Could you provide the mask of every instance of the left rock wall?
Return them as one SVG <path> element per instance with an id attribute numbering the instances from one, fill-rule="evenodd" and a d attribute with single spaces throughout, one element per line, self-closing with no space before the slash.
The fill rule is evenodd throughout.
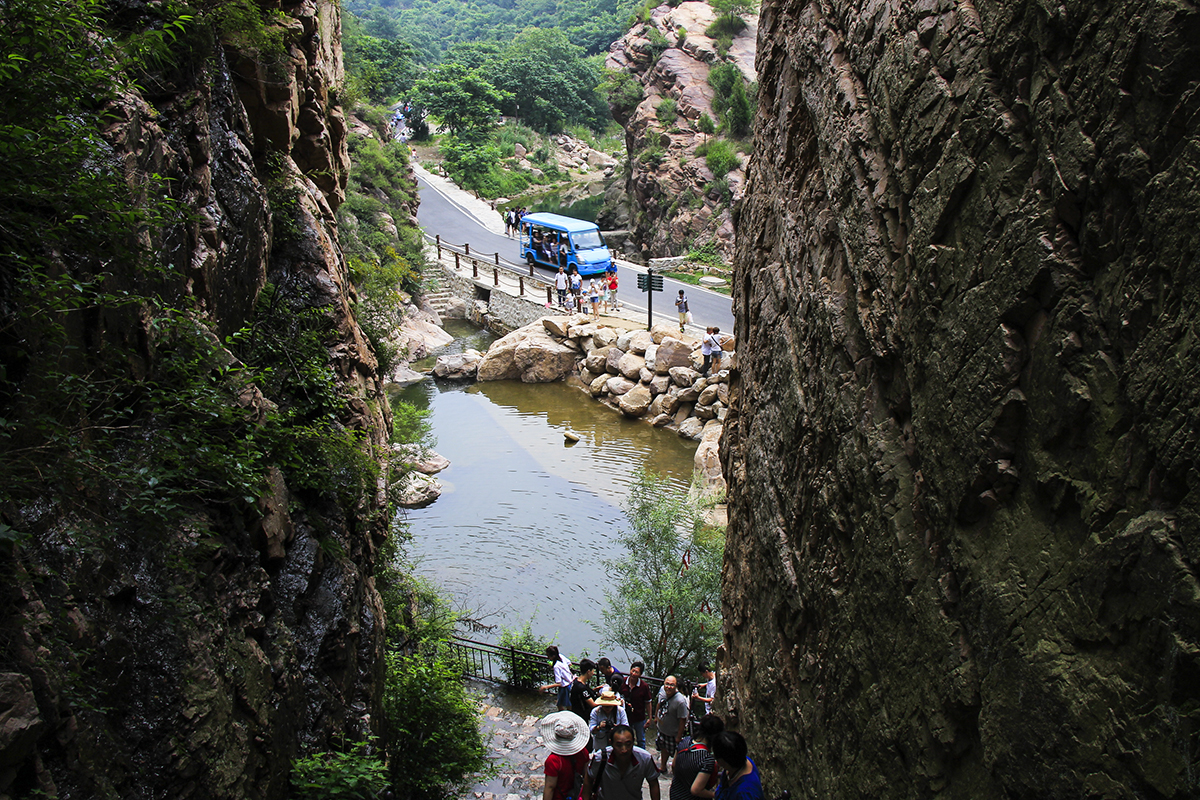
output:
<path id="1" fill-rule="evenodd" d="M 290 762 L 303 746 L 323 747 L 370 733 L 381 666 L 383 611 L 372 577 L 378 547 L 386 535 L 385 491 L 354 508 L 299 495 L 278 470 L 272 470 L 271 491 L 247 512 L 212 506 L 180 526 L 141 533 L 137 545 L 83 550 L 61 536 L 52 569 L 33 553 L 14 560 L 0 615 L 4 659 L 0 669 L 0 798 L 45 795 L 69 798 L 286 798 Z M 188 208 L 187 221 L 159 233 L 164 256 L 178 268 L 197 309 L 220 337 L 243 328 L 266 286 L 288 286 L 325 319 L 328 364 L 348 408 L 339 425 L 362 432 L 365 448 L 384 453 L 391 421 L 374 359 L 352 311 L 353 294 L 339 249 L 334 212 L 344 196 L 347 172 L 346 127 L 335 94 L 342 77 L 339 9 L 335 2 L 283 4 L 269 27 L 284 28 L 284 52 L 261 58 L 234 37 L 220 36 L 169 74 L 120 100 L 105 136 L 130 175 L 156 173 L 171 180 L 171 193 Z M 210 554 L 199 568 L 179 569 L 178 554 L 204 536 Z M 150 321 L 135 320 L 127 331 L 114 331 L 116 318 L 96 321 L 105 336 L 146 337 Z M 247 414 L 264 414 L 275 404 L 252 386 L 242 396 Z M 113 13 L 139 13 L 137 3 L 117 4 Z"/>

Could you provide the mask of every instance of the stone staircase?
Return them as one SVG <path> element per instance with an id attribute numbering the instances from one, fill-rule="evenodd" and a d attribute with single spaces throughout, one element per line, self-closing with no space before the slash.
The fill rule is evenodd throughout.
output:
<path id="1" fill-rule="evenodd" d="M 424 296 L 425 301 L 438 312 L 439 315 L 443 315 L 450 306 L 453 295 L 444 289 L 432 292 L 427 292 Z"/>

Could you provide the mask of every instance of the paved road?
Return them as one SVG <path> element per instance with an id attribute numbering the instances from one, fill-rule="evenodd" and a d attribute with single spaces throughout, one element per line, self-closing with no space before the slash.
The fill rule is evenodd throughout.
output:
<path id="1" fill-rule="evenodd" d="M 478 210 L 472 212 L 418 175 L 420 194 L 419 221 L 428 234 L 441 236 L 444 241 L 456 245 L 469 244 L 472 253 L 489 254 L 499 252 L 502 259 L 517 263 L 521 261 L 516 240 L 505 236 L 500 215 L 492 212 L 494 219 L 488 218 L 486 227 L 478 217 Z M 655 319 L 678 321 L 673 304 L 680 287 L 686 291 L 695 324 L 702 328 L 715 324 L 727 333 L 734 331 L 731 299 L 725 295 L 695 286 L 666 279 L 663 292 L 654 294 L 653 302 Z M 636 309 L 644 315 L 646 311 L 646 295 L 637 289 L 636 274 L 645 272 L 644 268 L 618 262 L 619 296 L 624 307 Z M 547 280 L 552 280 L 553 271 L 542 267 L 536 268 Z"/>

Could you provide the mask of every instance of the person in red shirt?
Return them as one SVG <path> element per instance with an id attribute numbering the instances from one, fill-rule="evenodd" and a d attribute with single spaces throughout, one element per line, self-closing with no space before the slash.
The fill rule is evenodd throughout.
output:
<path id="1" fill-rule="evenodd" d="M 543 792 L 543 800 L 577 800 L 586 774 L 590 756 L 587 746 L 590 736 L 588 725 L 582 718 L 570 711 L 559 711 L 546 716 L 540 723 L 543 741 L 551 752 L 544 765 L 545 782 Z"/>

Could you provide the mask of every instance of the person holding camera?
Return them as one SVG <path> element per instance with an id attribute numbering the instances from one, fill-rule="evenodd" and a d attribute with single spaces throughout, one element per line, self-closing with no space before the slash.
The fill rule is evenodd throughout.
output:
<path id="1" fill-rule="evenodd" d="M 628 718 L 624 707 L 614 691 L 609 690 L 602 692 L 590 714 L 589 726 L 593 739 L 593 750 L 598 751 L 608 746 L 610 742 L 610 733 L 618 725 L 628 726 Z"/>

